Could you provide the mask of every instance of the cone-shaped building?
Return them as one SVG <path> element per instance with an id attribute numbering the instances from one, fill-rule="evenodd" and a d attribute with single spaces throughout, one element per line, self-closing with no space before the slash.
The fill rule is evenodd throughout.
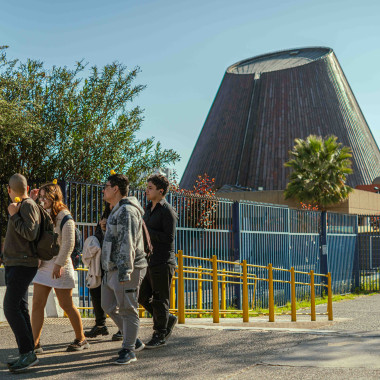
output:
<path id="1" fill-rule="evenodd" d="M 370 184 L 374 178 L 380 176 L 380 152 L 346 78 L 332 49 L 319 47 L 288 50 L 259 56 L 236 63 L 228 68 L 201 132 L 181 181 L 181 188 L 192 188 L 198 175 L 205 173 L 215 178 L 217 188 L 226 184 L 255 188 L 262 187 L 266 190 L 283 190 L 286 186 L 289 169 L 284 167 L 284 163 L 289 159 L 288 152 L 294 145 L 294 138 L 305 138 L 311 134 L 323 136 L 336 135 L 341 143 L 352 148 L 353 174 L 348 177 L 348 184 L 353 187 L 359 184 Z"/>

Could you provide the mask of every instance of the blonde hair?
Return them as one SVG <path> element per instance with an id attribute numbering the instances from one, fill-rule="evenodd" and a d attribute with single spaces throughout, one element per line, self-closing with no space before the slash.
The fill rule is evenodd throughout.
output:
<path id="1" fill-rule="evenodd" d="M 68 209 L 67 205 L 63 202 L 63 195 L 60 186 L 57 184 L 52 183 L 49 183 L 42 185 L 39 190 L 39 197 L 41 193 L 41 189 L 45 191 L 45 197 L 46 199 L 51 201 L 52 203 L 51 210 L 51 214 L 50 214 L 55 225 L 56 223 L 56 219 L 59 212 L 63 210 L 68 210 Z"/>

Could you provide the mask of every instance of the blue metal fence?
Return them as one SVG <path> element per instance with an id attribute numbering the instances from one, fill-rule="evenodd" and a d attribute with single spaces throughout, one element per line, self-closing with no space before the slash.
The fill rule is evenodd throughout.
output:
<path id="1" fill-rule="evenodd" d="M 325 216 L 319 211 L 295 210 L 282 206 L 243 201 L 235 202 L 229 200 L 192 197 L 171 193 L 166 198 L 178 212 L 178 224 L 175 248 L 183 250 L 185 255 L 208 258 L 215 254 L 220 260 L 237 261 L 247 260 L 248 264 L 265 265 L 271 262 L 274 267 L 286 269 L 294 267 L 296 271 L 317 272 L 330 271 L 332 275 L 333 292 L 338 293 L 347 293 L 358 284 L 359 267 L 371 267 L 380 255 L 369 254 L 357 248 L 358 236 L 358 223 L 364 223 L 365 219 L 352 215 L 329 213 Z M 103 201 L 102 186 L 76 182 L 62 182 L 61 186 L 67 203 L 82 234 L 83 240 L 93 234 L 103 210 Z M 249 293 L 249 303 L 266 308 L 268 301 L 267 282 L 258 281 L 255 294 Z M 290 301 L 290 287 L 286 284 L 275 283 L 274 291 L 276 304 L 280 306 Z M 186 292 L 186 308 L 196 308 L 197 282 L 188 280 L 185 286 Z M 227 284 L 227 306 L 239 304 L 241 289 L 239 285 Z M 203 309 L 211 308 L 212 303 L 212 292 L 211 283 L 203 282 Z M 1 200 L 1 212 L 0 227 L 6 224 L 6 186 L 0 187 L 4 195 Z M 84 272 L 80 276 L 81 297 L 85 306 L 90 306 L 91 302 L 84 284 Z M 132 190 L 130 194 L 136 196 L 144 208 L 147 203 L 144 191 Z M 296 292 L 299 298 L 309 297 L 308 286 L 297 285 Z M 261 278 L 266 277 L 266 270 L 261 268 L 249 268 L 250 272 Z M 274 271 L 276 279 L 290 281 L 288 272 Z M 196 266 L 200 263 L 190 259 L 185 259 L 184 266 Z M 376 241 L 371 234 L 368 246 L 380 243 L 380 236 Z M 295 281 L 306 282 L 301 274 Z M 371 232 L 376 227 L 371 220 Z M 188 277 L 196 278 L 197 274 L 189 274 Z M 226 264 L 225 269 L 230 270 L 234 269 Z"/>

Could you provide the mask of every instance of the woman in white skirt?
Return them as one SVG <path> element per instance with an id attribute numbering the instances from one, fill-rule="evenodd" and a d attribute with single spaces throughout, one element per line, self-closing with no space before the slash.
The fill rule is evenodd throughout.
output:
<path id="1" fill-rule="evenodd" d="M 68 346 L 67 351 L 80 351 L 90 346 L 85 338 L 80 314 L 73 303 L 72 295 L 75 284 L 74 278 L 75 274 L 72 262 L 70 256 L 74 247 L 75 241 L 75 225 L 72 219 L 67 220 L 61 231 L 61 222 L 65 215 L 70 214 L 68 208 L 63 202 L 63 196 L 60 186 L 54 183 L 49 183 L 41 187 L 38 192 L 40 202 L 44 208 L 50 212 L 54 225 L 55 232 L 58 233 L 58 243 L 60 247 L 58 255 L 49 261 L 42 261 L 35 277 L 33 281 L 34 285 L 33 298 L 32 317 L 31 321 L 35 345 L 35 353 L 42 353 L 43 350 L 40 344 L 40 338 L 44 320 L 44 311 L 50 291 L 54 288 L 60 306 L 66 313 L 70 321 L 75 333 L 75 341 Z M 31 195 L 33 198 L 37 198 L 37 193 L 35 190 Z"/>

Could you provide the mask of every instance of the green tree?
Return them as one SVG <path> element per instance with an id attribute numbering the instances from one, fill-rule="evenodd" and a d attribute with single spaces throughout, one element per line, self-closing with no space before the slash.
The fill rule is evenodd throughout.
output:
<path id="1" fill-rule="evenodd" d="M 114 62 L 99 69 L 96 65 L 90 68 L 78 61 L 73 69 L 55 66 L 48 70 L 44 66 L 43 62 L 29 59 L 24 63 L 17 60 L 7 60 L 6 47 L 1 47 L 0 52 L 0 180 L 6 181 L 13 172 L 21 172 L 28 178 L 51 180 L 55 178 L 77 180 L 98 183 L 105 180 L 111 169 L 128 175 L 133 185 L 138 187 L 144 180 L 141 175 L 159 167 L 165 167 L 179 160 L 179 155 L 171 149 L 163 149 L 161 144 L 152 137 L 141 140 L 136 137 L 136 133 L 140 130 L 143 119 L 143 110 L 137 106 L 132 106 L 132 101 L 146 86 L 133 84 L 140 69 L 137 67 L 130 71 L 124 64 Z"/>
<path id="2" fill-rule="evenodd" d="M 284 165 L 292 169 L 289 182 L 284 193 L 286 199 L 293 198 L 301 202 L 307 203 L 316 206 L 323 210 L 329 205 L 335 204 L 340 202 L 347 198 L 352 188 L 346 185 L 347 176 L 352 173 L 351 164 L 351 149 L 337 142 L 337 137 L 331 136 L 324 139 L 318 136 L 310 135 L 304 140 L 300 139 L 296 139 L 294 148 L 289 153 L 291 159 Z"/>

